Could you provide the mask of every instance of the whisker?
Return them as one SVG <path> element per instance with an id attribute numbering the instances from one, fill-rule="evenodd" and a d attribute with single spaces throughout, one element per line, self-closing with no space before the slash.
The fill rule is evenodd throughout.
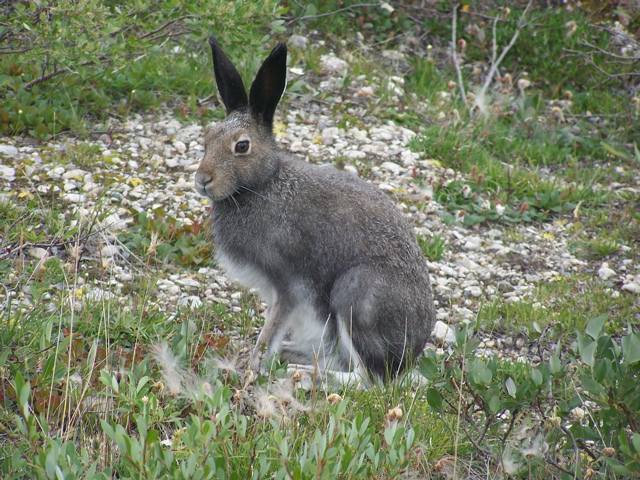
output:
<path id="1" fill-rule="evenodd" d="M 262 198 L 266 198 L 264 195 L 249 188 L 245 186 L 244 186 L 240 188 L 244 191 L 247 191 L 256 195 Z"/>

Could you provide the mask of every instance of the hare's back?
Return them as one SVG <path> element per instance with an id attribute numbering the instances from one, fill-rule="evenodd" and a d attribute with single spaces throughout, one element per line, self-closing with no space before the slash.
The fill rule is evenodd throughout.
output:
<path id="1" fill-rule="evenodd" d="M 283 202 L 283 207 L 290 210 L 290 219 L 303 231 L 312 236 L 319 235 L 326 241 L 331 238 L 346 240 L 351 239 L 371 248 L 382 242 L 385 248 L 394 246 L 406 249 L 415 243 L 414 234 L 402 212 L 382 191 L 352 174 L 327 166 L 312 165 L 292 157 L 282 165 L 283 175 L 290 178 L 282 183 L 292 186 L 291 192 L 283 192 L 287 201 Z"/>

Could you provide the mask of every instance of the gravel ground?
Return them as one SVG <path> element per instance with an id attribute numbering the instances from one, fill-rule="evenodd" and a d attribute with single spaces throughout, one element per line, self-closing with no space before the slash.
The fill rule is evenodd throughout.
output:
<path id="1" fill-rule="evenodd" d="M 640 297 L 640 258 L 621 255 L 614 263 L 589 264 L 573 255 L 568 247 L 572 234 L 573 218 L 567 217 L 549 223 L 517 225 L 518 241 L 510 241 L 507 227 L 497 224 L 470 228 L 444 224 L 440 214 L 443 207 L 432 199 L 432 185 L 461 178 L 456 171 L 441 168 L 438 162 L 410 151 L 407 143 L 417 132 L 390 123 L 364 117 L 357 104 L 373 99 L 375 89 L 365 85 L 352 91 L 353 107 L 345 112 L 351 118 L 360 118 L 359 127 L 339 128 L 346 123 L 327 107 L 342 100 L 338 95 L 325 97 L 322 103 L 303 98 L 284 98 L 287 111 L 283 120 L 282 106 L 275 116 L 285 122 L 274 125 L 281 146 L 315 163 L 326 164 L 339 157 L 343 168 L 364 177 L 393 198 L 418 233 L 428 237 L 439 233 L 446 241 L 445 253 L 440 260 L 429 263 L 436 301 L 438 322 L 434 332 L 434 342 L 451 341 L 451 332 L 447 325 L 473 320 L 481 304 L 496 299 L 502 302 L 534 301 L 535 285 L 577 272 L 588 273 L 597 282 L 606 282 L 613 295 L 631 294 Z M 0 138 L 0 198 L 10 201 L 17 195 L 52 195 L 59 198 L 66 210 L 63 220 L 73 227 L 78 221 L 88 221 L 98 209 L 109 209 L 110 214 L 99 223 L 105 229 L 98 242 L 89 242 L 81 257 L 80 270 L 94 268 L 100 260 L 106 267 L 106 277 L 101 281 L 80 282 L 67 293 L 81 301 L 121 296 L 138 274 L 139 265 L 116 239 L 132 223 L 130 209 L 151 211 L 162 206 L 167 214 L 187 224 L 206 216 L 206 202 L 193 189 L 193 176 L 203 155 L 203 127 L 193 124 L 182 124 L 168 113 L 145 117 L 137 115 L 125 122 L 115 121 L 95 126 L 95 130 L 112 132 L 81 141 L 67 138 L 41 145 L 25 145 L 15 138 Z M 177 305 L 199 306 L 204 302 L 219 302 L 239 313 L 243 293 L 215 265 L 194 271 L 172 268 L 158 281 L 156 302 L 164 311 L 174 312 Z M 485 347 L 514 358 L 538 356 L 540 350 L 517 331 L 506 334 L 486 333 Z M 33 262 L 54 254 L 66 260 L 75 254 L 70 247 L 36 248 L 27 251 Z M 86 142 L 101 152 L 85 163 L 66 154 L 75 144 Z M 28 303 L 29 286 L 15 293 L 14 301 Z M 392 77 L 389 88 L 401 93 L 403 79 Z M 318 89 L 332 89 L 331 79 L 320 81 Z M 0 304 L 4 304 L 9 291 L 0 289 Z M 410 180 L 417 177 L 424 180 L 422 189 Z M 632 188 L 613 184 L 611 188 Z"/>

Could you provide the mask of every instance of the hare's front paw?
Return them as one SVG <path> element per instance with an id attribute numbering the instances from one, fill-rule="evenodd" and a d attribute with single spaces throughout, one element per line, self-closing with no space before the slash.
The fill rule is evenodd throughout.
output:
<path id="1" fill-rule="evenodd" d="M 265 369 L 262 363 L 262 352 L 256 349 L 254 349 L 251 355 L 249 363 L 249 367 L 252 372 L 256 375 L 260 374 L 265 373 Z"/>

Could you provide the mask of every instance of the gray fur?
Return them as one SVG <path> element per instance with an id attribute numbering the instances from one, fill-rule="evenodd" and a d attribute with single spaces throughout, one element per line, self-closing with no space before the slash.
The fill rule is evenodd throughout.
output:
<path id="1" fill-rule="evenodd" d="M 252 355 L 251 366 L 257 372 L 261 360 L 276 352 L 290 362 L 309 365 L 318 362 L 321 367 L 341 371 L 362 370 L 381 378 L 400 372 L 409 360 L 421 354 L 432 328 L 435 316 L 428 271 L 412 230 L 397 207 L 379 190 L 352 175 L 332 168 L 311 165 L 279 149 L 272 135 L 269 113 L 257 112 L 249 105 L 230 112 L 226 120 L 210 129 L 205 136 L 205 154 L 195 178 L 197 191 L 211 199 L 213 228 L 219 260 L 233 278 L 248 287 L 256 288 L 269 307 L 264 326 Z M 248 139 L 251 146 L 249 153 L 234 153 L 235 142 Z M 251 101 L 261 93 L 256 79 L 252 88 Z M 269 74 L 271 54 L 261 69 Z M 226 105 L 233 103 L 226 92 L 220 91 Z M 214 56 L 225 54 L 214 49 Z"/>

